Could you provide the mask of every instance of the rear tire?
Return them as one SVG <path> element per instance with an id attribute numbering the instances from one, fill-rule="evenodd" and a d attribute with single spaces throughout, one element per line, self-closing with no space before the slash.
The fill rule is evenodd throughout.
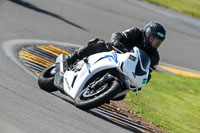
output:
<path id="1" fill-rule="evenodd" d="M 58 91 L 58 90 L 54 85 L 54 78 L 55 72 L 53 75 L 51 72 L 55 67 L 55 65 L 52 65 L 48 67 L 44 70 L 43 71 L 40 75 L 38 79 L 38 84 L 41 89 L 47 91 L 47 92 L 51 92 Z"/>
<path id="2" fill-rule="evenodd" d="M 121 87 L 119 82 L 115 80 L 114 80 L 109 83 L 107 83 L 108 85 L 107 84 L 107 89 L 101 90 L 101 88 L 97 95 L 92 95 L 91 93 L 91 97 L 87 96 L 89 97 L 85 97 L 83 96 L 87 94 L 87 92 L 89 93 L 91 92 L 88 92 L 92 90 L 89 90 L 88 85 L 75 99 L 75 103 L 76 107 L 77 107 L 83 110 L 89 110 L 89 109 L 97 107 L 105 103 L 109 102 L 109 100 L 113 98 L 119 91 Z M 102 87 L 105 86 L 104 84 Z"/>

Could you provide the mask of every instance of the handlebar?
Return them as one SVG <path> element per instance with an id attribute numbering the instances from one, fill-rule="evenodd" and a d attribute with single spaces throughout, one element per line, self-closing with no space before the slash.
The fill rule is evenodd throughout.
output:
<path id="1" fill-rule="evenodd" d="M 116 48 L 117 47 L 112 46 L 113 49 L 122 54 L 123 54 L 123 52 Z"/>

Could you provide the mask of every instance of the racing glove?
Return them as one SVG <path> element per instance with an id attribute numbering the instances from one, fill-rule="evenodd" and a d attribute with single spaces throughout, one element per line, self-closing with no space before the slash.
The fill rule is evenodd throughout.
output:
<path id="1" fill-rule="evenodd" d="M 125 53 L 128 52 L 128 49 L 123 45 L 124 44 L 118 41 L 115 41 L 110 43 L 110 47 L 114 46 L 116 48 Z"/>

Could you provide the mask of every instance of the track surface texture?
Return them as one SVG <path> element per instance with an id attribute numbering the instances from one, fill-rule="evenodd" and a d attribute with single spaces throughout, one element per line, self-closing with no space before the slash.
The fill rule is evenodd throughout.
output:
<path id="1" fill-rule="evenodd" d="M 68 42 L 82 45 L 87 43 L 90 38 L 99 37 L 108 40 L 112 32 L 119 31 L 135 26 L 142 28 L 148 21 L 153 20 L 159 21 L 165 25 L 167 29 L 167 38 L 163 46 L 159 49 L 161 57 L 161 61 L 167 63 L 184 67 L 198 71 L 200 71 L 199 53 L 200 45 L 199 46 L 200 34 L 199 21 L 165 9 L 152 6 L 136 0 L 91 0 L 42 0 L 1 0 L 0 3 L 0 40 L 1 44 L 7 40 L 26 39 L 52 40 L 62 42 Z M 9 132 L 22 133 L 41 133 L 46 132 L 51 133 L 61 133 L 65 132 L 76 133 L 99 133 L 106 132 L 127 133 L 132 131 L 127 130 L 102 119 L 88 112 L 82 111 L 73 106 L 72 101 L 66 97 L 63 99 L 40 90 L 37 84 L 37 79 L 29 74 L 21 67 L 14 62 L 8 55 L 10 53 L 5 53 L 1 46 L 0 53 L 0 132 L 5 133 Z"/>

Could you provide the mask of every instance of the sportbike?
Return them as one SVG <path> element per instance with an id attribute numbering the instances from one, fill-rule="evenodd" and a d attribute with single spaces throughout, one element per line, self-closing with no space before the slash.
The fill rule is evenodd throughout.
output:
<path id="1" fill-rule="evenodd" d="M 76 62 L 77 63 L 71 64 L 66 66 L 65 61 L 68 56 L 62 54 L 58 56 L 55 63 L 44 70 L 40 75 L 38 79 L 38 83 L 41 89 L 49 92 L 58 91 L 58 90 L 64 94 L 71 97 L 74 100 L 75 106 L 81 109 L 86 110 L 99 106 L 105 103 L 109 103 L 110 100 L 116 100 L 124 98 L 126 93 L 131 90 L 138 92 L 138 88 L 140 88 L 146 84 L 148 77 L 149 73 L 150 59 L 147 53 L 140 49 L 135 46 L 130 52 L 124 53 L 117 49 L 113 47 L 113 50 L 108 52 L 97 53 Z"/>

